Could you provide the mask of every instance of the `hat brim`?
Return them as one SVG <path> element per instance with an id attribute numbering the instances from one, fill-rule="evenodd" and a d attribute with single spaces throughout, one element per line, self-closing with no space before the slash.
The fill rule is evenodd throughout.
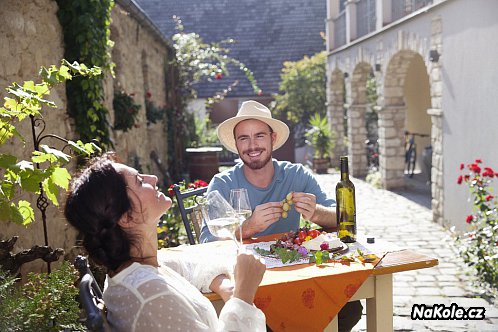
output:
<path id="1" fill-rule="evenodd" d="M 247 120 L 259 120 L 269 125 L 276 134 L 276 140 L 273 146 L 273 151 L 279 148 L 287 141 L 290 132 L 288 126 L 283 122 L 279 120 L 271 118 L 251 115 L 245 116 L 239 116 L 228 119 L 221 123 L 217 128 L 217 135 L 222 145 L 228 150 L 235 153 L 238 153 L 234 136 L 234 129 L 237 124 L 242 121 Z"/>

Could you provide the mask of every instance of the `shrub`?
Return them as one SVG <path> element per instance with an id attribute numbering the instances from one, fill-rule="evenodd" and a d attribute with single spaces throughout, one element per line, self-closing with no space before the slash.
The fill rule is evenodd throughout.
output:
<path id="1" fill-rule="evenodd" d="M 17 287 L 15 278 L 0 270 L 0 331 L 58 331 L 66 329 L 72 331 L 85 331 L 84 326 L 78 322 L 80 313 L 79 305 L 77 301 L 78 289 L 74 286 L 77 279 L 77 272 L 68 261 L 64 261 L 60 268 L 50 274 L 39 274 L 31 273 L 27 275 L 28 282 L 21 287 Z"/>
<path id="2" fill-rule="evenodd" d="M 135 103 L 134 99 L 132 94 L 128 94 L 123 91 L 115 92 L 113 102 L 113 107 L 115 115 L 114 126 L 114 130 L 122 130 L 125 132 L 132 128 L 136 123 L 141 105 Z"/>
<path id="3" fill-rule="evenodd" d="M 492 195 L 493 189 L 490 185 L 495 177 L 498 177 L 498 173 L 494 172 L 492 168 L 488 167 L 481 167 L 482 160 L 478 159 L 474 162 L 467 165 L 465 174 L 459 176 L 457 180 L 458 184 L 466 183 L 470 191 L 470 197 L 473 207 L 473 212 L 466 217 L 466 222 L 470 225 L 471 230 L 458 238 L 461 244 L 460 249 L 460 253 L 465 261 L 476 270 L 479 277 L 496 289 L 498 284 L 498 208 L 496 196 Z M 459 170 L 464 170 L 466 166 L 462 163 Z"/>

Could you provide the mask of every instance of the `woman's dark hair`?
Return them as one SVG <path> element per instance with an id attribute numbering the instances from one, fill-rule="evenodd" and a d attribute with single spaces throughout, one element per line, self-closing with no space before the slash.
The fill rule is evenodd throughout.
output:
<path id="1" fill-rule="evenodd" d="M 124 263 L 130 260 L 130 248 L 133 244 L 131 236 L 122 229 L 118 222 L 122 216 L 130 211 L 132 207 L 127 191 L 126 183 L 124 177 L 116 171 L 112 164 L 114 158 L 110 155 L 105 155 L 94 160 L 91 165 L 84 169 L 80 175 L 73 178 L 66 202 L 64 212 L 66 219 L 83 235 L 83 244 L 92 259 L 111 270 L 115 270 Z"/>

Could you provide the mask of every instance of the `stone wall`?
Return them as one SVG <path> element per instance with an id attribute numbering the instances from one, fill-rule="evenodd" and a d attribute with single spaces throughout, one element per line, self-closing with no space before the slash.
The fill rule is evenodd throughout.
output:
<path id="1" fill-rule="evenodd" d="M 113 124 L 112 100 L 115 88 L 122 87 L 126 92 L 135 94 L 135 102 L 142 105 L 137 126 L 128 132 L 112 132 L 116 150 L 125 162 L 139 164 L 144 172 L 153 172 L 162 178 L 149 153 L 154 149 L 162 162 L 167 163 L 167 144 L 164 124 L 147 125 L 145 115 L 145 100 L 147 91 L 151 94 L 151 100 L 160 107 L 166 103 L 165 68 L 169 46 L 149 29 L 126 12 L 116 4 L 112 13 L 111 39 L 115 42 L 112 59 L 116 63 L 115 78 L 107 76 L 105 82 L 106 107 L 111 111 L 109 122 Z M 0 24 L 0 99 L 6 96 L 5 88 L 13 82 L 21 83 L 26 80 L 40 81 L 37 74 L 40 66 L 59 65 L 64 53 L 62 29 L 57 18 L 57 3 L 52 0 L 35 0 L 31 1 L 1 0 Z M 27 227 L 2 222 L 0 226 L 0 239 L 4 240 L 14 235 L 20 235 L 15 251 L 45 244 L 41 214 L 36 208 L 36 197 L 28 197 L 25 193 L 22 198 L 30 200 L 35 210 L 36 221 Z M 57 105 L 58 109 L 47 109 L 42 111 L 44 119 L 47 124 L 46 133 L 52 133 L 71 139 L 77 138 L 72 119 L 66 113 L 66 102 L 65 87 L 61 85 L 54 89 L 50 97 Z M 47 211 L 48 244 L 54 248 L 60 247 L 69 252 L 75 243 L 76 233 L 65 222 L 59 207 L 48 206 Z M 30 125 L 26 121 L 17 128 L 26 139 L 25 145 L 18 138 L 0 147 L 0 153 L 13 153 L 20 159 L 29 159 L 33 148 Z M 23 266 L 23 272 L 30 270 L 46 270 L 46 264 L 40 261 Z M 58 199 L 63 207 L 64 193 Z M 70 168 L 74 173 L 74 164 Z"/>

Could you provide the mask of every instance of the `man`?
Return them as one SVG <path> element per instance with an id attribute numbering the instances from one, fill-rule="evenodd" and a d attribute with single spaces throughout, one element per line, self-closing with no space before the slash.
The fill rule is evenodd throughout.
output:
<path id="1" fill-rule="evenodd" d="M 236 116 L 225 121 L 218 126 L 217 133 L 220 142 L 230 151 L 238 153 L 242 162 L 227 170 L 214 176 L 209 185 L 208 192 L 217 190 L 228 200 L 231 189 L 240 188 L 246 188 L 253 211 L 251 217 L 244 222 L 242 228 L 242 238 L 287 232 L 299 228 L 300 215 L 324 228 L 333 228 L 337 226 L 335 210 L 335 201 L 322 190 L 313 174 L 301 165 L 283 161 L 278 161 L 272 158 L 272 152 L 282 146 L 286 141 L 289 135 L 289 127 L 281 121 L 272 118 L 270 110 L 265 106 L 255 101 L 245 101 L 241 106 Z M 349 331 L 361 317 L 362 306 L 358 300 L 347 304 L 339 314 L 339 331 Z M 286 197 L 288 193 L 292 193 L 293 204 L 286 218 L 282 218 L 282 202 Z M 203 225 L 200 237 L 200 242 L 207 242 L 217 240 L 209 231 L 207 226 Z"/>
<path id="2" fill-rule="evenodd" d="M 289 129 L 286 124 L 279 120 L 273 119 L 268 108 L 255 101 L 246 101 L 242 105 L 237 115 L 223 122 L 216 130 L 221 143 L 230 151 L 238 153 L 242 162 L 225 172 L 215 175 L 209 185 L 208 191 L 217 190 L 228 200 L 232 188 L 247 188 L 250 202 L 254 210 L 252 216 L 244 222 L 242 229 L 244 238 L 269 234 L 287 232 L 298 228 L 301 213 L 304 219 L 309 220 L 325 228 L 336 228 L 335 201 L 327 196 L 321 189 L 312 173 L 301 165 L 283 162 L 272 159 L 272 151 L 277 149 L 283 145 L 289 136 Z M 294 204 L 289 211 L 287 219 L 282 218 L 282 202 L 291 191 Z M 216 240 L 204 224 L 200 237 L 202 242 L 206 242 Z"/>

